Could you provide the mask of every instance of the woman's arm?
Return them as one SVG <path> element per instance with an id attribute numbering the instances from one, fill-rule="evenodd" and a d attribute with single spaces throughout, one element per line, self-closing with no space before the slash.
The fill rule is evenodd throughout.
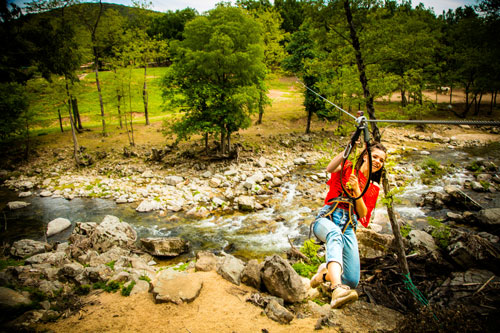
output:
<path id="1" fill-rule="evenodd" d="M 327 167 L 326 170 L 328 173 L 334 173 L 340 171 L 342 161 L 344 152 L 340 152 L 342 153 L 337 154 L 330 162 Z"/>
<path id="2" fill-rule="evenodd" d="M 362 197 L 355 201 L 356 210 L 358 218 L 362 218 L 366 216 L 368 212 L 368 210 L 364 201 Z M 361 195 L 361 191 L 359 187 L 359 183 L 357 177 L 353 174 L 351 174 L 348 183 L 353 191 L 354 196 L 357 197 Z"/>

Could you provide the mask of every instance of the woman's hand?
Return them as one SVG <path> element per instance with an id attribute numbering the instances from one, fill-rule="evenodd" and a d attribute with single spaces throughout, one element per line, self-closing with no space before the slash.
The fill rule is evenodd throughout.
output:
<path id="1" fill-rule="evenodd" d="M 358 179 L 354 173 L 352 173 L 347 183 L 348 186 L 356 197 L 360 195 L 361 193 L 361 189 L 360 191 Z"/>

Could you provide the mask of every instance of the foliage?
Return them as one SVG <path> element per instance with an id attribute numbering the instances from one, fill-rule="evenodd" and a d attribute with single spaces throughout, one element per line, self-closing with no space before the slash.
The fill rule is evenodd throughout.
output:
<path id="1" fill-rule="evenodd" d="M 410 225 L 408 224 L 403 224 L 400 229 L 401 235 L 404 238 L 408 238 L 409 234 L 410 233 L 412 229 Z"/>
<path id="2" fill-rule="evenodd" d="M 130 296 L 130 294 L 133 288 L 136 284 L 136 282 L 132 280 L 127 287 L 123 286 L 121 290 L 121 295 L 124 296 Z"/>
<path id="3" fill-rule="evenodd" d="M 122 284 L 120 282 L 112 280 L 113 281 L 109 281 L 102 289 L 107 292 L 113 293 L 122 288 Z"/>
<path id="4" fill-rule="evenodd" d="M 297 273 L 301 276 L 310 278 L 310 277 L 316 273 L 317 267 L 316 265 L 312 265 L 301 262 L 297 262 L 292 265 L 292 266 Z"/>
<path id="5" fill-rule="evenodd" d="M 174 270 L 179 271 L 185 271 L 188 267 L 190 262 L 185 262 L 187 263 L 184 263 L 178 266 L 173 268 Z"/>
<path id="6" fill-rule="evenodd" d="M 2 120 L 0 123 L 0 141 L 6 140 L 10 137 L 17 135 L 24 131 L 26 126 L 24 119 L 28 117 L 28 104 L 27 95 L 24 88 L 21 84 L 13 82 L 8 83 L 0 83 L 0 114 L 2 114 Z"/>
<path id="7" fill-rule="evenodd" d="M 154 18 L 152 22 L 147 31 L 148 35 L 157 39 L 166 40 L 183 40 L 183 34 L 186 23 L 190 21 L 195 18 L 198 14 L 196 10 L 188 7 L 182 10 L 177 10 L 174 12 L 170 10 L 158 17 Z"/>
<path id="8" fill-rule="evenodd" d="M 420 165 L 421 169 L 422 167 L 423 172 L 420 177 L 421 177 L 423 183 L 426 184 L 430 184 L 445 173 L 445 169 L 441 166 L 439 162 L 430 157 L 427 157 Z"/>
<path id="9" fill-rule="evenodd" d="M 442 221 L 429 216 L 427 218 L 429 225 L 433 226 L 434 228 L 431 234 L 440 248 L 445 249 L 448 247 L 450 238 L 450 227 L 443 224 Z"/>
<path id="10" fill-rule="evenodd" d="M 83 285 L 77 286 L 75 289 L 75 293 L 78 295 L 85 295 L 89 294 L 90 290 L 91 290 L 91 286 L 87 284 L 85 284 Z"/>
<path id="11" fill-rule="evenodd" d="M 263 49 L 260 34 L 260 25 L 244 13 L 242 9 L 220 5 L 205 16 L 195 18 L 186 24 L 183 41 L 172 44 L 173 62 L 163 79 L 164 95 L 168 102 L 176 106 L 182 106 L 183 116 L 170 127 L 182 140 L 193 134 L 219 133 L 221 137 L 221 152 L 226 153 L 225 143 L 233 132 L 250 125 L 250 113 L 254 111 L 259 98 L 259 84 L 265 77 L 265 66 L 263 62 Z"/>
<path id="12" fill-rule="evenodd" d="M 6 258 L 8 259 L 4 259 L 0 260 L 0 271 L 10 266 L 22 266 L 24 265 L 24 261 L 22 260 L 15 260 L 11 258 Z"/>
<path id="13" fill-rule="evenodd" d="M 323 257 L 320 258 L 317 253 L 321 246 L 316 244 L 311 240 L 306 240 L 300 250 L 303 254 L 309 258 L 310 263 L 298 262 L 292 265 L 294 269 L 299 275 L 310 278 L 317 270 L 319 265 L 325 261 Z"/>
<path id="14" fill-rule="evenodd" d="M 110 268 L 112 269 L 110 270 L 114 270 L 114 266 L 116 262 L 116 260 L 112 260 L 114 261 L 111 261 L 105 264 L 107 266 Z"/>
<path id="15" fill-rule="evenodd" d="M 145 281 L 149 283 L 151 282 L 151 279 L 146 275 L 141 275 L 139 278 L 139 280 L 141 280 Z"/>

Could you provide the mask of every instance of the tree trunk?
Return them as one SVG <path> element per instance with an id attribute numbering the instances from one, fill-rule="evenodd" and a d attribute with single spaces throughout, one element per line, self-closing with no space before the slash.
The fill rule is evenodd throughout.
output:
<path id="1" fill-rule="evenodd" d="M 312 118 L 312 114 L 313 114 L 312 110 L 309 110 L 308 113 L 306 129 L 306 132 L 304 133 L 309 134 L 310 132 L 310 127 Z"/>
<path id="2" fill-rule="evenodd" d="M 263 93 L 261 90 L 259 93 L 259 101 L 258 105 L 259 111 L 259 117 L 257 123 L 258 124 L 262 124 L 263 112 L 264 114 L 263 97 L 264 99 Z"/>
<path id="3" fill-rule="evenodd" d="M 450 87 L 450 99 L 449 104 L 452 105 L 453 88 L 453 84 L 451 84 Z"/>
<path id="4" fill-rule="evenodd" d="M 227 131 L 227 136 L 226 134 L 227 140 L 227 153 L 230 154 L 231 152 L 231 132 L 229 131 Z"/>
<path id="5" fill-rule="evenodd" d="M 62 121 L 61 113 L 59 107 L 58 109 L 58 115 L 60 128 L 62 133 L 64 132 Z"/>
<path id="6" fill-rule="evenodd" d="M 408 103 L 406 97 L 406 91 L 403 89 L 401 89 L 401 103 L 402 107 L 408 106 L 407 105 Z"/>
<path id="7" fill-rule="evenodd" d="M 376 120 L 374 107 L 373 102 L 373 97 L 370 92 L 368 85 L 368 81 L 365 70 L 365 65 L 362 56 L 361 52 L 361 48 L 357 34 L 353 23 L 353 19 L 350 7 L 349 0 L 344 0 L 344 7 L 346 14 L 346 18 L 349 26 L 352 45 L 354 49 L 355 53 L 356 61 L 359 73 L 359 79 L 362 86 L 367 110 L 370 119 Z M 371 123 L 372 133 L 375 141 L 380 141 L 381 136 L 378 127 L 375 123 Z"/>
<path id="8" fill-rule="evenodd" d="M 146 125 L 150 125 L 148 113 L 148 102 L 147 83 L 147 62 L 144 66 L 144 76 L 143 95 L 144 109 L 145 113 Z"/>
<path id="9" fill-rule="evenodd" d="M 205 142 L 205 152 L 207 156 L 209 153 L 209 147 L 208 143 L 209 139 L 209 135 L 207 131 L 204 136 Z"/>
<path id="10" fill-rule="evenodd" d="M 117 92 L 117 108 L 119 120 L 120 128 L 121 130 L 123 127 L 121 111 L 121 99 L 122 97 L 118 89 Z"/>
<path id="11" fill-rule="evenodd" d="M 393 208 L 393 201 L 391 197 L 387 204 L 387 210 L 391 226 L 396 243 L 397 256 L 399 265 L 401 270 L 404 275 L 409 275 L 409 270 L 408 265 L 404 248 L 404 245 L 400 230 L 400 226 L 396 218 Z M 386 172 L 383 172 L 382 181 L 384 190 L 384 194 L 387 196 L 390 192 L 390 187 Z"/>
<path id="12" fill-rule="evenodd" d="M 29 119 L 27 114 L 26 114 L 25 121 L 25 130 L 26 128 L 25 137 L 25 156 L 24 156 L 26 161 L 29 159 L 30 145 L 29 125 Z M 25 110 L 25 113 L 29 112 L 26 110 Z"/>
<path id="13" fill-rule="evenodd" d="M 98 73 L 99 73 L 98 68 L 98 62 L 99 60 L 97 50 L 94 46 L 94 56 L 95 68 L 96 82 L 98 93 L 100 106 L 102 122 L 102 134 L 103 136 L 107 136 L 106 130 L 105 117 L 103 101 L 102 95 L 99 78 Z"/>
<path id="14" fill-rule="evenodd" d="M 79 158 L 79 148 L 75 131 L 75 128 L 72 116 L 71 96 L 69 90 L 68 82 L 67 81 L 67 77 L 65 77 L 66 82 L 66 89 L 68 100 L 70 101 L 68 107 L 69 116 L 70 120 L 72 135 L 73 142 L 74 146 L 74 153 L 75 161 L 77 166 L 80 166 L 81 162 Z"/>
<path id="15" fill-rule="evenodd" d="M 483 92 L 480 92 L 479 95 L 479 99 L 476 98 L 475 101 L 475 110 L 474 114 L 475 116 L 479 115 L 481 102 L 483 94 Z"/>
<path id="16" fill-rule="evenodd" d="M 131 146 L 135 146 L 134 134 L 133 129 L 133 115 L 131 103 L 131 70 L 130 68 L 129 75 L 128 87 L 129 97 L 129 105 L 130 123 L 130 133 L 131 133 L 129 142 Z"/>
<path id="17" fill-rule="evenodd" d="M 468 82 L 465 87 L 465 97 L 466 95 L 465 107 L 464 111 L 461 116 L 462 118 L 466 118 L 467 114 L 468 113 L 470 108 L 469 99 L 469 89 L 470 85 Z"/>
<path id="18" fill-rule="evenodd" d="M 80 133 L 83 128 L 80 117 L 77 99 L 76 97 L 72 97 L 72 107 L 75 120 L 75 125 L 77 129 L 77 132 Z"/>
<path id="19" fill-rule="evenodd" d="M 490 116 L 492 115 L 493 111 L 494 102 L 495 96 L 496 91 L 492 91 L 491 94 L 491 96 L 490 107 L 487 115 Z"/>

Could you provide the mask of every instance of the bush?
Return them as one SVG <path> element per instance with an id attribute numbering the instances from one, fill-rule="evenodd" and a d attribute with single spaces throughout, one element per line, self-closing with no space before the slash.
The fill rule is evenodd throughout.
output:
<path id="1" fill-rule="evenodd" d="M 126 287 L 122 287 L 121 291 L 121 295 L 124 296 L 129 296 L 132 290 L 136 283 L 135 281 L 131 281 L 131 283 Z"/>
<path id="2" fill-rule="evenodd" d="M 422 162 L 420 166 L 424 172 L 421 175 L 421 179 L 424 184 L 428 185 L 435 181 L 438 178 L 444 174 L 445 172 L 444 168 L 441 167 L 440 163 L 433 159 L 429 157 Z"/>
<path id="3" fill-rule="evenodd" d="M 84 284 L 79 286 L 75 289 L 75 293 L 78 295 L 85 295 L 89 294 L 91 287 L 90 285 Z"/>
<path id="4" fill-rule="evenodd" d="M 436 219 L 432 217 L 427 217 L 429 225 L 433 226 L 435 228 L 434 229 L 431 234 L 432 236 L 435 240 L 437 244 L 441 249 L 445 249 L 447 248 L 449 244 L 450 234 L 450 227 L 446 226 L 447 225 L 442 224 L 441 220 Z"/>

